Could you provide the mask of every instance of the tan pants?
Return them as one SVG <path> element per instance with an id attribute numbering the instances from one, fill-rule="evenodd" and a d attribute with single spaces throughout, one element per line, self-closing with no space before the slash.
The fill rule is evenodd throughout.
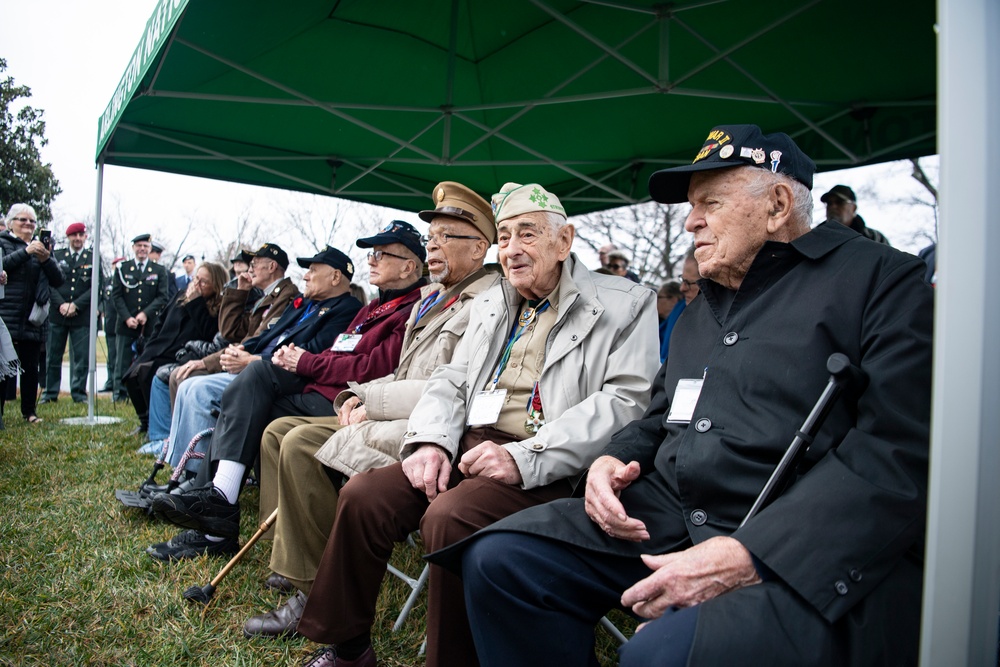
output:
<path id="1" fill-rule="evenodd" d="M 261 443 L 260 517 L 266 517 L 277 507 L 279 511 L 276 523 L 268 535 L 274 538 L 270 566 L 273 571 L 286 577 L 302 591 L 308 593 L 333 524 L 338 501 L 338 492 L 323 466 L 313 455 L 340 427 L 338 417 L 310 417 L 292 416 L 274 420 L 264 432 Z"/>

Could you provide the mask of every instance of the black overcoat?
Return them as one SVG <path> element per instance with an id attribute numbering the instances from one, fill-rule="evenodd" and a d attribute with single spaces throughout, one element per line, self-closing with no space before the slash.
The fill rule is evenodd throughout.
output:
<path id="1" fill-rule="evenodd" d="M 770 651 L 819 626 L 823 642 L 803 664 L 903 664 L 917 645 L 927 479 L 931 370 L 932 289 L 921 280 L 925 266 L 919 259 L 871 241 L 836 223 L 825 223 L 790 244 L 765 243 L 735 295 L 712 282 L 700 280 L 701 293 L 683 313 L 672 334 L 670 359 L 657 376 L 648 413 L 616 434 L 604 453 L 642 465 L 643 476 L 620 494 L 627 513 L 644 521 L 652 539 L 637 545 L 608 537 L 586 516 L 580 499 L 569 499 L 524 511 L 486 529 L 537 533 L 594 550 L 630 555 L 674 551 L 719 535 L 733 535 L 774 574 L 771 582 L 744 590 L 737 605 L 702 604 L 691 664 L 778 664 Z M 793 486 L 740 530 L 739 524 L 827 382 L 826 359 L 834 352 L 844 353 L 870 377 L 863 394 L 841 400 L 830 414 Z M 678 379 L 704 377 L 704 385 L 689 425 L 665 422 Z M 778 620 L 748 641 L 758 617 Z"/>

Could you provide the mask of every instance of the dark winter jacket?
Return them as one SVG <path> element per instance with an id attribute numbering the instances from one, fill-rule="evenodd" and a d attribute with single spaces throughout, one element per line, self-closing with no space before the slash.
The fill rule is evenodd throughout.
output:
<path id="1" fill-rule="evenodd" d="M 59 287 L 64 283 L 64 277 L 57 262 L 51 257 L 42 264 L 26 250 L 28 244 L 7 230 L 0 234 L 3 269 L 7 274 L 7 284 L 4 289 L 4 297 L 0 302 L 0 315 L 3 319 L 13 340 L 44 341 L 48 326 L 47 320 L 42 327 L 35 327 L 27 321 L 34 302 L 38 299 L 40 304 L 49 300 L 49 287 Z"/>

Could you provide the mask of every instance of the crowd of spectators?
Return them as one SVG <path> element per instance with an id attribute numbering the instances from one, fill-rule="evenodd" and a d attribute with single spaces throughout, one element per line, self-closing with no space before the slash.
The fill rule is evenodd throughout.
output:
<path id="1" fill-rule="evenodd" d="M 106 330 L 116 336 L 108 377 L 114 399 L 131 401 L 149 452 L 184 472 L 180 486 L 139 488 L 156 517 L 182 530 L 145 550 L 162 563 L 238 552 L 242 512 L 273 518 L 270 571 L 260 573 L 262 585 L 289 593 L 283 604 L 242 622 L 246 637 L 307 637 L 321 644 L 307 662 L 310 667 L 375 667 L 372 631 L 377 598 L 393 546 L 419 531 L 428 558 L 427 665 L 591 664 L 596 623 L 615 607 L 648 621 L 621 650 L 622 665 L 720 664 L 736 654 L 753 663 L 836 665 L 915 662 L 927 469 L 931 292 L 921 260 L 896 251 L 858 216 L 854 190 L 840 184 L 824 195 L 828 221 L 811 227 L 813 163 L 789 137 L 745 124 L 714 127 L 691 164 L 658 171 L 650 180 L 650 196 L 662 203 L 691 202 L 686 228 L 695 239 L 677 277 L 653 289 L 640 284 L 626 253 L 608 243 L 592 271 L 571 251 L 576 232 L 558 195 L 541 184 L 506 183 L 488 200 L 458 182 L 440 182 L 419 219 L 430 226 L 426 236 L 402 219 L 352 241 L 366 252 L 372 300 L 352 282 L 357 268 L 343 250 L 329 246 L 293 260 L 306 270 L 303 291 L 285 273 L 292 260 L 275 240 L 233 256 L 230 269 L 186 255 L 178 277 L 156 262 L 158 246 L 147 233 L 132 239 L 132 258 L 116 258 L 110 275 L 98 277 Z M 44 402 L 59 400 L 61 358 L 69 341 L 72 400 L 87 400 L 81 365 L 96 255 L 84 247 L 86 227 L 76 222 L 66 230 L 69 247 L 54 252 L 29 206 L 15 205 L 4 219 L 0 367 L 6 401 L 20 376 L 22 417 L 34 424 L 40 355 L 49 332 Z M 842 352 L 868 381 L 836 405 L 783 494 L 752 517 L 743 518 L 824 385 L 830 354 Z M 260 483 L 259 508 L 250 508 L 242 493 L 251 475 Z M 494 244 L 498 265 L 485 263 Z"/>

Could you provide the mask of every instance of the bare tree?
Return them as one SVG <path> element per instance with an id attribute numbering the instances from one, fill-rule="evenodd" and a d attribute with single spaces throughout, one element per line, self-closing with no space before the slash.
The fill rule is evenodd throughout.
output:
<path id="1" fill-rule="evenodd" d="M 683 228 L 687 206 L 648 202 L 640 204 L 573 217 L 577 230 L 577 237 L 596 252 L 607 243 L 612 243 L 631 258 L 630 269 L 637 274 L 641 282 L 655 288 L 676 275 L 678 264 L 691 243 L 690 236 Z"/>

